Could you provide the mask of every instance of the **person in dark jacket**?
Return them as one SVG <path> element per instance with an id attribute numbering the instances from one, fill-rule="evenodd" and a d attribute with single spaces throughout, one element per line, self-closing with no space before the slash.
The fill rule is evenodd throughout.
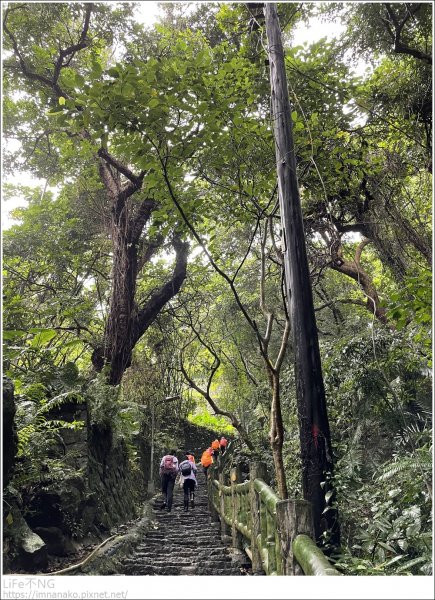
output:
<path id="1" fill-rule="evenodd" d="M 178 471 L 178 461 L 175 450 L 171 450 L 169 453 L 162 457 L 159 470 L 162 484 L 162 491 L 164 498 L 163 508 L 166 508 L 167 512 L 171 512 L 173 500 L 173 492 L 175 481 Z"/>

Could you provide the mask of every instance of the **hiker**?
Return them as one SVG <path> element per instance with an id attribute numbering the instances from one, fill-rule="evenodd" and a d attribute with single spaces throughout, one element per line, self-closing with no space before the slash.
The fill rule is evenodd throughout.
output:
<path id="1" fill-rule="evenodd" d="M 189 505 L 189 498 L 190 500 L 192 509 L 194 506 L 194 492 L 197 485 L 197 481 L 196 476 L 197 472 L 197 468 L 194 462 L 189 459 L 190 454 L 186 453 L 186 459 L 180 463 L 179 467 L 180 477 L 180 481 L 182 482 L 184 495 L 184 511 L 188 511 Z"/>
<path id="2" fill-rule="evenodd" d="M 203 467 L 204 473 L 207 480 L 207 473 L 208 469 L 213 462 L 213 449 L 209 446 L 203 453 L 200 461 Z"/>
<path id="3" fill-rule="evenodd" d="M 173 492 L 175 481 L 178 471 L 178 460 L 175 455 L 177 451 L 171 450 L 167 455 L 163 456 L 160 465 L 159 472 L 162 483 L 162 492 L 165 498 L 163 508 L 166 508 L 167 512 L 171 512 L 173 499 Z"/>
<path id="4" fill-rule="evenodd" d="M 216 439 L 211 443 L 211 447 L 212 449 L 214 454 L 218 455 L 219 454 L 220 444 L 218 439 Z"/>
<path id="5" fill-rule="evenodd" d="M 220 438 L 219 442 L 220 444 L 220 450 L 221 454 L 224 454 L 226 450 L 228 442 L 228 440 L 222 435 Z"/>

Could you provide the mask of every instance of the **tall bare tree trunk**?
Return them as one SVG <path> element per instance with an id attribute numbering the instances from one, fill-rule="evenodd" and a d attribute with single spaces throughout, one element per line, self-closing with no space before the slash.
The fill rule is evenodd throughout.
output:
<path id="1" fill-rule="evenodd" d="M 302 478 L 304 498 L 312 503 L 316 538 L 320 540 L 328 530 L 334 543 L 339 542 L 339 531 L 336 515 L 332 509 L 325 512 L 327 505 L 325 495 L 328 486 L 327 482 L 333 470 L 333 460 L 317 332 L 305 240 L 296 169 L 295 151 L 292 134 L 291 115 L 280 27 L 275 4 L 264 4 L 270 71 L 272 118 L 274 126 L 278 182 L 281 217 L 286 247 L 284 253 L 287 298 L 289 302 L 289 308 L 295 356 L 295 370 L 302 465 Z"/>

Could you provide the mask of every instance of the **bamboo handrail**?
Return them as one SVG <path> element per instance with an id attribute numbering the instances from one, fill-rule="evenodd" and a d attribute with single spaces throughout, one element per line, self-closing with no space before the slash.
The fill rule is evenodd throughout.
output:
<path id="1" fill-rule="evenodd" d="M 261 564 L 266 574 L 270 576 L 287 574 L 286 569 L 290 554 L 305 575 L 342 575 L 330 563 L 322 551 L 308 535 L 300 534 L 293 538 L 290 550 L 287 543 L 282 543 L 282 532 L 278 526 L 277 505 L 283 503 L 273 490 L 260 477 L 240 483 L 233 481 L 228 485 L 224 484 L 214 477 L 220 467 L 216 463 L 210 471 L 208 486 L 211 503 L 217 514 L 228 526 L 233 526 L 242 536 L 242 544 L 252 561 L 253 549 L 253 544 L 257 547 L 261 560 Z M 259 530 L 257 534 L 253 530 L 252 499 L 250 495 L 253 488 L 257 498 L 256 502 L 259 507 Z M 235 504 L 235 517 L 233 520 L 233 500 Z M 221 503 L 219 499 L 223 494 L 225 501 Z"/>

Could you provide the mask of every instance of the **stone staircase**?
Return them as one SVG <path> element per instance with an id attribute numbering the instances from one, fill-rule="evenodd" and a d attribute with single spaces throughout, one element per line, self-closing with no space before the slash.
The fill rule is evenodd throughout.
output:
<path id="1" fill-rule="evenodd" d="M 183 492 L 177 483 L 174 489 L 174 502 L 170 513 L 161 508 L 161 502 L 155 502 L 154 509 L 155 520 L 158 527 L 150 530 L 141 543 L 137 545 L 134 554 L 123 559 L 122 567 L 119 571 L 126 575 L 217 575 L 230 576 L 246 574 L 246 569 L 249 565 L 238 566 L 231 558 L 230 551 L 221 541 L 219 523 L 212 523 L 208 509 L 206 482 L 202 472 L 198 472 L 198 488 L 196 488 L 194 509 L 189 506 L 189 511 L 185 512 L 183 508 Z M 245 563 L 250 563 L 247 557 Z"/>

